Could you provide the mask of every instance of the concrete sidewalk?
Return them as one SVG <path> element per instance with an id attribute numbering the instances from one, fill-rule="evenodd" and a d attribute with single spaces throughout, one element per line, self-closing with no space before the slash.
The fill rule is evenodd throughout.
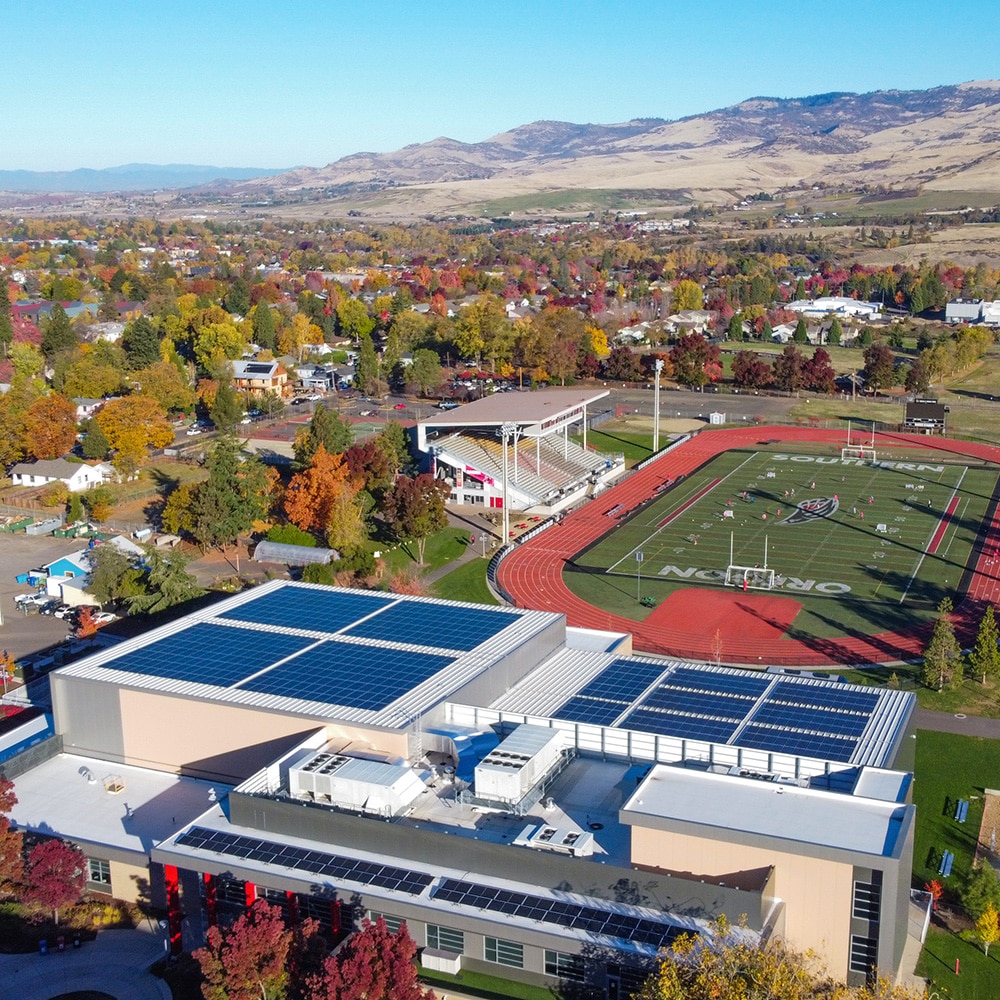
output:
<path id="1" fill-rule="evenodd" d="M 118 1000 L 171 1000 L 170 990 L 164 981 L 153 976 L 147 969 L 164 955 L 163 933 L 158 927 L 145 924 L 138 930 L 106 930 L 99 933 L 95 941 L 86 942 L 78 949 L 71 948 L 71 934 L 65 952 L 0 955 L 0 999 L 5 1000 L 47 1000 L 63 993 L 86 990 L 100 991 L 113 996 Z"/>

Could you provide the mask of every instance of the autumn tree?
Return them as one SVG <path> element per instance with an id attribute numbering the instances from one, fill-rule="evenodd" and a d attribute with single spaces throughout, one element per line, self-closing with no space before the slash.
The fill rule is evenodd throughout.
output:
<path id="1" fill-rule="evenodd" d="M 135 394 L 107 402 L 97 414 L 96 419 L 108 443 L 109 449 L 115 451 L 113 462 L 116 469 L 127 475 L 133 475 L 147 458 L 149 448 L 164 448 L 174 440 L 174 433 L 160 404 L 153 397 Z"/>
<path id="2" fill-rule="evenodd" d="M 22 834 L 12 826 L 8 815 L 17 802 L 13 782 L 0 773 L 0 896 L 12 895 L 20 887 L 24 871 L 23 842 Z M 9 655 L 4 651 L 5 657 L 9 659 Z"/>
<path id="3" fill-rule="evenodd" d="M 488 293 L 459 312 L 455 328 L 455 347 L 463 359 L 474 359 L 477 366 L 484 352 L 494 365 L 510 357 L 511 331 L 502 300 Z"/>
<path id="4" fill-rule="evenodd" d="M 193 956 L 200 966 L 203 978 L 202 993 L 206 1000 L 285 1000 L 288 987 L 292 933 L 285 928 L 280 909 L 259 900 L 225 932 L 216 926 L 208 928 L 206 946 L 194 952 Z"/>
<path id="5" fill-rule="evenodd" d="M 984 953 L 988 956 L 989 947 L 1000 938 L 1000 923 L 998 923 L 998 912 L 992 903 L 988 903 L 975 922 L 975 933 L 984 949 Z"/>
<path id="6" fill-rule="evenodd" d="M 137 370 L 131 377 L 132 381 L 138 385 L 139 392 L 156 400 L 165 412 L 174 412 L 187 411 L 194 405 L 195 395 L 189 381 L 171 361 L 157 360 L 148 366 Z"/>
<path id="7" fill-rule="evenodd" d="M 921 677 L 924 684 L 928 687 L 942 690 L 944 686 L 962 680 L 962 656 L 951 616 L 953 605 L 951 599 L 945 596 L 939 604 L 931 638 L 925 651 Z"/>
<path id="8" fill-rule="evenodd" d="M 604 364 L 604 375 L 610 379 L 624 381 L 634 381 L 642 377 L 642 367 L 639 359 L 627 345 L 616 345 L 611 350 Z"/>
<path id="9" fill-rule="evenodd" d="M 994 679 L 1000 675 L 1000 649 L 998 649 L 998 631 L 993 606 L 988 604 L 980 622 L 974 647 L 969 654 L 969 666 L 972 673 L 981 677 L 983 685 L 988 677 Z"/>
<path id="10" fill-rule="evenodd" d="M 66 397 L 56 393 L 51 393 L 38 399 L 29 407 L 25 416 L 25 445 L 28 453 L 38 460 L 53 459 L 63 456 L 73 448 L 77 434 L 76 408 Z"/>
<path id="11" fill-rule="evenodd" d="M 677 381 L 692 388 L 701 388 L 711 379 L 710 368 L 718 363 L 720 356 L 720 349 L 715 345 L 710 344 L 702 334 L 695 333 L 683 336 L 670 350 L 670 360 L 674 367 L 675 377 Z"/>
<path id="12" fill-rule="evenodd" d="M 811 391 L 822 393 L 832 393 L 835 387 L 836 372 L 832 365 L 829 353 L 822 347 L 817 347 L 811 357 L 802 364 L 802 375 L 805 387 Z"/>
<path id="13" fill-rule="evenodd" d="M 794 343 L 789 343 L 784 349 L 782 353 L 774 362 L 772 368 L 773 381 L 776 388 L 786 392 L 796 392 L 803 388 L 805 383 L 804 369 L 804 359 Z"/>
<path id="14" fill-rule="evenodd" d="M 361 509 L 356 500 L 360 484 L 351 480 L 349 468 L 340 454 L 329 455 L 322 443 L 317 449 L 308 468 L 292 477 L 285 494 L 284 505 L 287 518 L 299 528 L 322 536 L 332 548 L 349 551 L 358 548 L 368 537 Z"/>
<path id="15" fill-rule="evenodd" d="M 737 353 L 733 360 L 732 367 L 732 372 L 734 383 L 741 388 L 750 389 L 758 389 L 763 388 L 770 384 L 772 377 L 771 368 L 756 352 L 745 350 Z"/>
<path id="16" fill-rule="evenodd" d="M 386 520 L 396 537 L 402 540 L 417 542 L 418 562 L 423 565 L 427 537 L 447 527 L 445 503 L 450 494 L 449 484 L 429 474 L 423 474 L 415 477 L 400 477 L 385 496 L 383 511 Z"/>
<path id="17" fill-rule="evenodd" d="M 337 318 L 340 331 L 343 336 L 354 340 L 356 346 L 360 346 L 360 341 L 363 336 L 370 336 L 375 327 L 375 320 L 370 317 L 364 303 L 356 299 L 348 298 L 339 303 L 336 310 Z"/>
<path id="18" fill-rule="evenodd" d="M 29 852 L 25 869 L 25 881 L 22 898 L 26 902 L 52 911 L 54 922 L 58 925 L 60 909 L 77 902 L 81 897 L 85 886 L 86 874 L 86 860 L 82 852 L 77 848 L 57 839 L 49 839 L 38 844 Z"/>
<path id="19" fill-rule="evenodd" d="M 326 959 L 321 973 L 308 982 L 308 994 L 314 1000 L 433 1000 L 434 992 L 421 986 L 417 978 L 416 956 L 417 948 L 403 923 L 395 933 L 390 932 L 381 915 L 374 923 L 366 918 L 337 954 Z"/>
<path id="20" fill-rule="evenodd" d="M 701 310 L 704 303 L 704 296 L 700 285 L 695 281 L 688 279 L 681 279 L 673 289 L 671 304 L 671 312 L 675 313 L 686 310 Z"/>
<path id="21" fill-rule="evenodd" d="M 895 362 L 893 353 L 889 347 L 878 342 L 865 349 L 864 356 L 865 365 L 863 371 L 865 378 L 866 388 L 876 392 L 891 387 L 895 381 Z"/>

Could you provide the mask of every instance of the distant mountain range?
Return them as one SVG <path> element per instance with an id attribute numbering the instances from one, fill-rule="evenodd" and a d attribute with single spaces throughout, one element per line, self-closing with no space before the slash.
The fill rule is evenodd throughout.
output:
<path id="1" fill-rule="evenodd" d="M 66 173 L 0 172 L 0 191 L 96 192 L 186 189 L 180 197 L 187 211 L 200 203 L 252 205 L 280 212 L 283 205 L 330 205 L 332 210 L 396 217 L 475 212 L 507 202 L 515 212 L 558 203 L 575 211 L 608 204 L 618 192 L 634 206 L 645 196 L 658 203 L 727 202 L 746 194 L 826 185 L 911 191 L 919 188 L 1000 193 L 1000 81 L 981 81 L 917 91 L 880 91 L 866 94 L 832 93 L 796 99 L 757 97 L 723 109 L 674 121 L 652 118 L 607 125 L 538 121 L 472 144 L 443 137 L 388 153 L 356 153 L 319 168 L 297 168 L 281 172 L 259 169 L 135 164 L 107 170 L 79 170 Z"/>
<path id="2" fill-rule="evenodd" d="M 100 169 L 79 168 L 71 171 L 43 172 L 23 170 L 0 170 L 0 191 L 21 192 L 83 192 L 102 193 L 187 188 L 225 180 L 239 181 L 268 176 L 280 172 L 275 169 L 220 167 L 183 164 L 156 165 L 152 164 L 128 164 L 122 166 Z"/>
<path id="3" fill-rule="evenodd" d="M 832 93 L 796 99 L 752 98 L 733 106 L 676 121 L 641 119 L 613 125 L 585 125 L 547 121 L 524 125 L 479 143 L 464 143 L 443 137 L 388 153 L 357 153 L 320 168 L 303 168 L 234 185 L 243 193 L 281 199 L 369 202 L 374 212 L 380 204 L 420 211 L 450 211 L 509 197 L 520 200 L 561 191 L 593 191 L 656 192 L 688 200 L 727 201 L 736 192 L 751 193 L 818 184 L 913 189 L 922 186 L 952 190 L 1000 192 L 1000 81 L 982 81 L 921 91 L 882 91 L 865 94 Z"/>

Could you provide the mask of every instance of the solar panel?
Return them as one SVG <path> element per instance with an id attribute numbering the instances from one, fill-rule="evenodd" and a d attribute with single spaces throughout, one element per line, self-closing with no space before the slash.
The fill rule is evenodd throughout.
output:
<path id="1" fill-rule="evenodd" d="M 336 632 L 364 617 L 390 604 L 394 598 L 334 588 L 313 588 L 293 586 L 270 592 L 218 615 L 222 619 L 253 622 L 261 624 L 317 631 Z"/>
<path id="2" fill-rule="evenodd" d="M 205 623 L 198 623 L 182 631 L 164 637 L 148 645 L 107 661 L 102 665 L 109 668 L 169 679 L 228 687 L 313 643 L 315 639 Z"/>
<path id="3" fill-rule="evenodd" d="M 764 724 L 838 735 L 859 737 L 868 724 L 868 716 L 843 712 L 837 712 L 803 706 L 788 705 L 767 701 L 753 716 L 753 723 Z"/>
<path id="4" fill-rule="evenodd" d="M 243 689 L 277 696 L 378 711 L 452 662 L 453 657 L 368 646 L 328 639 L 302 655 L 239 685 Z"/>
<path id="5" fill-rule="evenodd" d="M 662 686 L 655 689 L 643 700 L 641 707 L 660 708 L 672 711 L 714 716 L 736 720 L 742 720 L 755 703 L 752 699 L 731 697 L 708 692 L 692 691 Z"/>
<path id="6" fill-rule="evenodd" d="M 666 664 L 616 659 L 587 684 L 578 694 L 620 702 L 624 705 L 630 704 L 658 678 L 667 668 Z"/>
<path id="7" fill-rule="evenodd" d="M 678 667 L 665 678 L 661 686 L 681 686 L 699 690 L 733 694 L 756 699 L 765 691 L 772 682 L 771 678 L 748 672 L 741 674 L 734 674 L 683 667 Z"/>
<path id="8" fill-rule="evenodd" d="M 813 757 L 838 762 L 845 762 L 849 761 L 857 745 L 856 740 L 800 732 L 760 725 L 748 725 L 743 729 L 734 745 L 792 755 Z"/>
<path id="9" fill-rule="evenodd" d="M 517 619 L 515 613 L 419 602 L 401 601 L 390 606 L 377 615 L 346 630 L 346 634 L 358 637 L 467 651 L 475 648 L 493 637 Z"/>
<path id="10" fill-rule="evenodd" d="M 666 946 L 682 932 L 680 928 L 664 922 L 577 903 L 553 900 L 546 897 L 516 893 L 457 879 L 444 879 L 432 894 L 435 900 L 458 903 L 494 912 L 518 916 L 630 941 L 637 941 L 656 947 Z"/>
<path id="11" fill-rule="evenodd" d="M 660 735 L 711 742 L 726 742 L 736 730 L 738 723 L 732 720 L 706 718 L 702 716 L 685 715 L 637 708 L 622 722 L 622 727 Z"/>
<path id="12" fill-rule="evenodd" d="M 244 367 L 244 374 L 270 374 L 274 366 L 269 363 L 247 363 Z"/>
<path id="13" fill-rule="evenodd" d="M 582 697 L 578 696 L 568 701 L 553 713 L 554 717 L 569 721 L 608 727 L 625 710 L 626 704 Z"/>
<path id="14" fill-rule="evenodd" d="M 768 700 L 841 709 L 846 711 L 869 714 L 873 711 L 878 703 L 880 695 L 853 690 L 846 686 L 823 686 L 783 681 L 777 683 L 769 695 Z"/>
<path id="15" fill-rule="evenodd" d="M 194 827 L 176 839 L 176 843 L 181 846 L 208 851 L 226 856 L 276 864 L 295 870 L 316 874 L 330 874 L 332 870 L 337 872 L 337 877 L 362 884 L 376 885 L 417 896 L 434 881 L 431 875 L 389 865 L 375 864 L 330 853 L 309 850 L 221 831 Z"/>

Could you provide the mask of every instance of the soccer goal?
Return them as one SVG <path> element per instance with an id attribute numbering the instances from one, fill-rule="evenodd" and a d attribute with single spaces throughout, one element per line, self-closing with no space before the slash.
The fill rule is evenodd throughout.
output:
<path id="1" fill-rule="evenodd" d="M 757 567 L 753 567 L 730 564 L 727 568 L 726 575 L 726 585 L 749 590 L 773 590 L 775 586 L 775 573 L 773 569 Z"/>
<path id="2" fill-rule="evenodd" d="M 875 451 L 872 447 L 844 446 L 841 449 L 841 460 L 855 460 L 868 461 L 872 463 L 877 462 L 877 456 Z"/>

